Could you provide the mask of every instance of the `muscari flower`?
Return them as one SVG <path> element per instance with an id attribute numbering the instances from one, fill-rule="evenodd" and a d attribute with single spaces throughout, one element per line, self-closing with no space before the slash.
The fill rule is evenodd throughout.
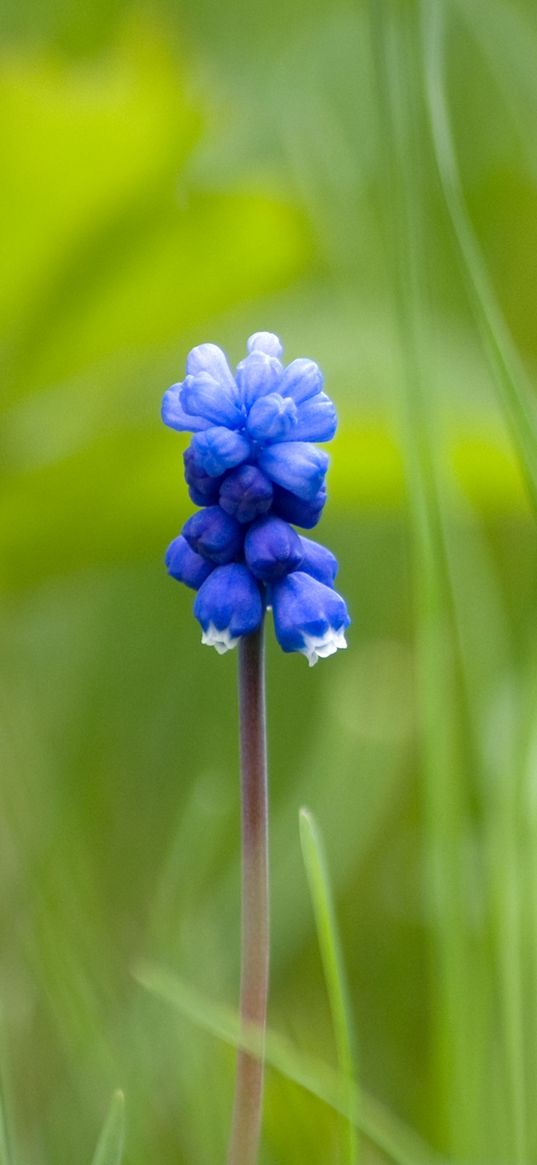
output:
<path id="1" fill-rule="evenodd" d="M 311 664 L 346 645 L 344 633 L 350 621 L 345 604 L 333 587 L 338 561 L 324 546 L 298 534 L 293 525 L 309 530 L 317 524 L 325 503 L 328 456 L 313 443 L 327 441 L 334 435 L 337 423 L 334 405 L 323 389 L 323 374 L 312 360 L 298 359 L 283 367 L 281 342 L 272 333 L 260 332 L 248 339 L 248 354 L 233 374 L 221 349 L 212 344 L 201 344 L 189 353 L 185 380 L 172 386 L 163 397 L 162 418 L 169 427 L 194 434 L 184 454 L 185 476 L 192 501 L 202 508 L 187 520 L 180 535 L 169 545 L 165 561 L 171 576 L 198 591 L 193 610 L 202 628 L 202 641 L 224 653 L 261 624 L 266 606 L 273 606 L 276 636 L 284 651 L 301 651 Z"/>

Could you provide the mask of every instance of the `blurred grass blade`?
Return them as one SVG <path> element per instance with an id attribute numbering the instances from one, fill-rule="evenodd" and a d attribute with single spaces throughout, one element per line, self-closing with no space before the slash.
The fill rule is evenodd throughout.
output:
<path id="1" fill-rule="evenodd" d="M 14 1109 L 12 1087 L 12 1074 L 10 1070 L 10 1059 L 7 1046 L 7 1035 L 4 1009 L 2 1005 L 0 1009 L 0 1165 L 13 1165 L 23 1159 L 18 1149 L 18 1141 L 13 1113 Z"/>
<path id="2" fill-rule="evenodd" d="M 416 627 L 417 682 L 423 762 L 423 794 L 425 821 L 425 894 L 430 917 L 431 967 L 431 1072 L 435 1102 L 435 1135 L 456 1159 L 476 1159 L 483 1139 L 481 1112 L 482 1071 L 477 1050 L 481 1045 L 482 1012 L 477 1006 L 481 970 L 468 943 L 467 922 L 468 882 L 462 861 L 468 806 L 468 775 L 462 741 L 466 739 L 466 716 L 459 678 L 458 640 L 453 621 L 453 604 L 447 552 L 450 531 L 446 521 L 445 488 L 438 451 L 438 426 L 431 405 L 430 383 L 432 372 L 425 332 L 430 310 L 428 294 L 427 173 L 424 154 L 419 34 L 414 6 L 402 6 L 396 1 L 380 5 L 370 0 L 369 10 L 380 125 L 384 151 L 385 217 L 390 279 L 401 350 L 401 427 L 407 472 L 413 544 Z"/>
<path id="3" fill-rule="evenodd" d="M 298 1052 L 286 1038 L 269 1030 L 266 1035 L 265 1058 L 267 1064 L 354 1123 L 395 1165 L 441 1165 L 441 1160 L 423 1141 L 374 1099 L 362 1092 L 360 1108 L 344 1089 L 341 1075 L 327 1064 Z M 134 970 L 135 977 L 142 986 L 174 1007 L 177 1012 L 191 1022 L 235 1048 L 239 1047 L 253 1055 L 261 1054 L 262 1034 L 252 1025 L 241 1028 L 238 1013 L 228 1006 L 213 1002 L 169 971 L 151 964 L 141 963 Z"/>
<path id="4" fill-rule="evenodd" d="M 6 1115 L 3 1095 L 0 1095 L 0 1165 L 13 1165 L 13 1157 L 10 1151 L 8 1137 Z"/>
<path id="5" fill-rule="evenodd" d="M 91 1165 L 121 1165 L 123 1157 L 125 1127 L 124 1116 L 124 1094 L 118 1090 L 113 1095 L 106 1121 L 103 1127 Z"/>
<path id="6" fill-rule="evenodd" d="M 532 505 L 537 516 L 537 418 L 531 402 L 532 390 L 495 294 L 465 203 L 451 129 L 445 89 L 445 62 L 443 50 L 444 12 L 443 0 L 426 0 L 421 6 L 426 91 L 433 146 L 443 194 L 458 245 L 471 303 L 483 337 L 499 399 L 518 455 Z"/>
<path id="7" fill-rule="evenodd" d="M 323 844 L 317 824 L 311 812 L 303 807 L 299 814 L 299 821 L 301 848 L 313 906 L 320 949 L 335 1035 L 339 1067 L 344 1081 L 349 1100 L 354 1097 L 359 1108 L 359 1092 L 352 1046 L 352 1029 L 347 987 L 336 922 L 329 876 Z M 359 1144 L 354 1123 L 349 1120 L 347 1145 L 349 1165 L 356 1165 L 360 1156 Z"/>

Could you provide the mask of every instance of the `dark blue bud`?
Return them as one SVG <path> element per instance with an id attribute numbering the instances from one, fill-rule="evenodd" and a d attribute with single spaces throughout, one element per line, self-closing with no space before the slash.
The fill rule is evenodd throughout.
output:
<path id="1" fill-rule="evenodd" d="M 270 516 L 255 521 L 247 531 L 245 541 L 245 557 L 247 565 L 255 576 L 265 582 L 271 582 L 300 567 L 303 557 L 300 538 L 290 525 L 279 518 Z"/>
<path id="2" fill-rule="evenodd" d="M 251 454 L 251 444 L 244 434 L 224 427 L 212 427 L 202 432 L 196 433 L 192 442 L 192 446 L 195 450 L 200 465 L 209 476 L 217 477 L 221 475 L 227 470 L 233 468 L 249 458 Z"/>
<path id="3" fill-rule="evenodd" d="M 278 486 L 274 486 L 274 498 L 272 512 L 289 522 L 304 529 L 312 529 L 318 522 L 325 504 L 327 495 L 326 483 L 324 483 L 311 501 L 306 501 Z"/>
<path id="4" fill-rule="evenodd" d="M 317 662 L 318 658 L 325 658 L 346 645 L 344 632 L 350 621 L 345 602 L 337 592 L 302 571 L 296 571 L 274 584 L 271 589 L 271 596 L 276 637 L 285 652 L 300 652 L 306 655 L 310 666 Z"/>
<path id="5" fill-rule="evenodd" d="M 192 549 L 204 558 L 219 565 L 230 563 L 242 553 L 244 529 L 233 517 L 225 513 L 219 505 L 213 505 L 197 512 L 188 519 L 183 528 L 182 533 Z"/>
<path id="6" fill-rule="evenodd" d="M 217 653 L 222 654 L 235 646 L 239 638 L 256 630 L 260 625 L 263 615 L 263 605 L 259 585 L 245 565 L 235 563 L 217 568 L 207 579 L 198 592 L 194 606 L 194 613 L 203 630 L 202 643 L 216 647 Z"/>
<path id="7" fill-rule="evenodd" d="M 279 441 L 287 438 L 294 429 L 297 419 L 297 406 L 290 397 L 284 398 L 278 393 L 271 393 L 257 399 L 253 404 L 248 415 L 247 429 L 251 437 L 258 442 L 264 442 Z"/>
<path id="8" fill-rule="evenodd" d="M 183 453 L 185 479 L 189 487 L 189 495 L 196 505 L 207 506 L 218 502 L 220 487 L 223 480 L 223 474 L 216 478 L 210 476 L 203 470 L 198 453 L 191 444 Z"/>
<path id="9" fill-rule="evenodd" d="M 299 535 L 299 539 L 303 554 L 300 570 L 310 575 L 326 585 L 332 587 L 338 571 L 338 563 L 334 554 L 327 548 L 317 542 Z"/>
<path id="10" fill-rule="evenodd" d="M 259 516 L 268 512 L 272 503 L 273 493 L 273 486 L 269 480 L 255 465 L 245 464 L 229 472 L 223 479 L 220 489 L 220 505 L 227 513 L 233 515 L 240 523 L 249 523 Z"/>
<path id="11" fill-rule="evenodd" d="M 308 442 L 287 441 L 262 448 L 258 460 L 261 468 L 274 482 L 307 501 L 311 501 L 322 487 L 328 464 L 328 455 Z M 204 440 L 207 434 L 199 434 L 193 440 Z"/>
<path id="12" fill-rule="evenodd" d="M 214 564 L 209 562 L 192 550 L 184 536 L 180 535 L 168 546 L 165 557 L 165 563 L 169 574 L 175 579 L 196 590 L 198 589 L 215 568 Z"/>

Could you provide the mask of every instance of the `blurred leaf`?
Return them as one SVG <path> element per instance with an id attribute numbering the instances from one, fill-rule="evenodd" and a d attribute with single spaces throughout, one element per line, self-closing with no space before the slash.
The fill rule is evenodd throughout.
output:
<path id="1" fill-rule="evenodd" d="M 397 1165 L 441 1165 L 436 1155 L 399 1121 L 364 1092 L 359 1112 L 354 1098 L 349 1098 L 347 1081 L 327 1065 L 301 1055 L 287 1039 L 268 1030 L 266 1035 L 265 1058 L 269 1065 L 345 1116 L 354 1124 Z M 214 1003 L 172 973 L 144 962 L 134 970 L 135 977 L 141 985 L 170 1004 L 193 1023 L 234 1047 L 242 1049 L 254 1055 L 261 1054 L 263 1037 L 255 1025 L 241 1026 L 238 1014 L 229 1007 Z"/>
<path id="2" fill-rule="evenodd" d="M 0 86 L 0 121 L 5 129 L 4 164 L 10 176 L 0 192 L 3 244 L 9 277 L 0 290 L 0 327 L 10 394 L 25 393 L 92 368 L 98 394 L 101 362 L 112 358 L 117 377 L 119 356 L 132 363 L 133 354 L 171 342 L 215 312 L 241 299 L 278 286 L 301 267 L 307 255 L 303 221 L 280 190 L 272 192 L 269 180 L 207 188 L 189 176 L 188 165 L 210 112 L 193 101 L 188 67 L 180 69 L 160 29 L 147 17 L 127 20 L 115 45 L 98 59 L 71 67 L 45 54 L 5 55 Z M 39 199 L 35 197 L 35 174 L 39 174 Z"/>
<path id="3" fill-rule="evenodd" d="M 102 1130 L 91 1165 L 121 1165 L 123 1155 L 124 1137 L 125 1133 L 124 1126 L 124 1094 L 119 1090 L 113 1096 L 105 1124 Z"/>

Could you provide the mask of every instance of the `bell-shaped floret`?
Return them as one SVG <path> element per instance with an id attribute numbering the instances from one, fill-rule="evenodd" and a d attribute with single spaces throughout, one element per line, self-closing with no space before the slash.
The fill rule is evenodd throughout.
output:
<path id="1" fill-rule="evenodd" d="M 336 591 L 301 570 L 288 575 L 272 586 L 271 595 L 276 636 L 282 649 L 287 652 L 302 652 L 311 666 L 320 658 L 324 658 L 347 646 L 344 632 L 350 621 L 344 600 Z"/>
<path id="2" fill-rule="evenodd" d="M 310 575 L 326 585 L 332 587 L 338 571 L 338 563 L 336 557 L 329 549 L 315 541 L 299 535 L 299 539 L 303 554 L 300 570 Z"/>
<path id="3" fill-rule="evenodd" d="M 247 349 L 249 353 L 256 351 L 278 358 L 282 355 L 283 348 L 278 336 L 269 332 L 257 332 L 250 336 L 247 342 Z"/>
<path id="4" fill-rule="evenodd" d="M 217 477 L 248 459 L 251 454 L 251 443 L 244 434 L 221 426 L 216 426 L 195 434 L 192 443 L 192 447 L 195 451 L 199 466 L 210 476 Z"/>
<path id="5" fill-rule="evenodd" d="M 298 358 L 293 361 L 285 368 L 280 384 L 279 391 L 284 395 L 292 397 L 298 404 L 319 393 L 323 388 L 324 380 L 323 375 L 319 367 L 315 362 L 305 358 Z"/>
<path id="6" fill-rule="evenodd" d="M 326 485 L 324 482 L 313 499 L 307 501 L 278 486 L 274 486 L 274 498 L 272 512 L 289 522 L 304 529 L 312 529 L 318 522 L 325 504 L 327 495 Z"/>
<path id="7" fill-rule="evenodd" d="M 214 646 L 220 655 L 235 647 L 241 636 L 251 633 L 259 627 L 263 616 L 263 605 L 259 585 L 245 565 L 235 563 L 216 568 L 198 591 L 194 606 L 194 613 L 202 628 L 202 642 L 207 645 Z"/>
<path id="8" fill-rule="evenodd" d="M 257 517 L 268 512 L 271 506 L 273 495 L 273 485 L 257 466 L 249 464 L 244 464 L 226 474 L 221 484 L 219 499 L 222 508 L 242 523 L 250 523 Z"/>
<path id="9" fill-rule="evenodd" d="M 182 533 L 193 551 L 211 562 L 220 565 L 232 562 L 242 551 L 244 536 L 244 528 L 231 516 L 223 511 L 218 504 L 198 511 L 189 518 L 183 528 Z"/>
<path id="10" fill-rule="evenodd" d="M 307 501 L 312 500 L 322 486 L 328 465 L 328 455 L 310 443 L 289 441 L 267 446 L 261 450 L 258 460 L 260 467 L 268 476 L 279 485 Z M 204 438 L 205 434 L 201 434 L 200 439 Z"/>
<path id="11" fill-rule="evenodd" d="M 243 406 L 247 412 L 258 398 L 277 391 L 282 374 L 283 369 L 279 360 L 260 351 L 256 350 L 238 364 L 236 372 L 236 380 Z"/>
<path id="12" fill-rule="evenodd" d="M 290 397 L 283 397 L 278 393 L 271 393 L 257 399 L 253 404 L 250 410 L 247 422 L 247 430 L 252 439 L 258 442 L 273 442 L 287 439 L 294 431 L 297 420 L 297 406 Z"/>
<path id="13" fill-rule="evenodd" d="M 206 418 L 189 414 L 184 408 L 182 400 L 182 394 L 184 386 L 184 382 L 178 382 L 170 387 L 164 395 L 161 410 L 161 416 L 163 421 L 167 426 L 179 431 L 190 432 L 200 431 L 209 428 L 210 423 Z"/>
<path id="14" fill-rule="evenodd" d="M 244 548 L 246 563 L 256 578 L 269 583 L 300 567 L 303 557 L 300 538 L 288 523 L 277 517 L 268 517 L 256 520 L 247 531 Z"/>
<path id="15" fill-rule="evenodd" d="M 183 535 L 179 535 L 168 546 L 165 557 L 165 563 L 169 574 L 175 579 L 196 590 L 198 589 L 215 568 L 214 564 L 208 561 L 191 549 L 189 544 Z"/>

